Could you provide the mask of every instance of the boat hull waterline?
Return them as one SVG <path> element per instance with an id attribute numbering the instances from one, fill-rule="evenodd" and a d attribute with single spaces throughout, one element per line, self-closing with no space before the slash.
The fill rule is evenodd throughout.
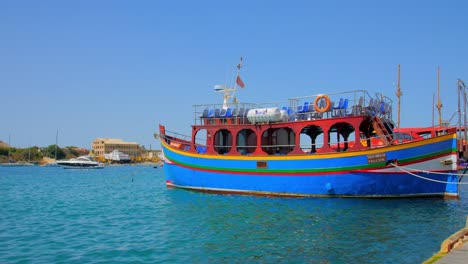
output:
<path id="1" fill-rule="evenodd" d="M 344 153 L 322 154 L 311 154 L 288 156 L 230 156 L 189 153 L 177 149 L 162 141 L 162 145 L 165 157 L 166 186 L 206 192 L 277 196 L 305 197 L 309 196 L 326 197 L 374 197 L 378 198 L 393 197 L 438 197 L 457 198 L 458 194 L 456 135 L 450 134 L 445 136 L 437 137 L 406 144 Z M 262 168 L 257 168 L 260 161 Z M 399 167 L 393 166 L 393 163 L 397 163 Z M 405 171 L 413 171 L 412 175 Z"/>

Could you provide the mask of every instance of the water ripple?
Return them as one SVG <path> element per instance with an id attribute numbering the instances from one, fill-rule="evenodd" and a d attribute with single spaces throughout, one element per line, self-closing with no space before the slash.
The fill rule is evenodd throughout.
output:
<path id="1" fill-rule="evenodd" d="M 0 168 L 0 263 L 32 262 L 37 263 L 126 263 L 130 262 L 147 263 L 178 263 L 182 262 L 199 263 L 215 262 L 240 263 L 250 262 L 261 263 L 419 263 L 425 260 L 438 250 L 442 241 L 451 234 L 463 227 L 468 209 L 468 186 L 463 187 L 460 201 L 448 201 L 433 199 L 397 199 L 382 200 L 360 199 L 290 199 L 206 194 L 165 188 L 163 171 L 149 167 L 123 166 L 86 171 L 39 167 L 29 168 Z"/>

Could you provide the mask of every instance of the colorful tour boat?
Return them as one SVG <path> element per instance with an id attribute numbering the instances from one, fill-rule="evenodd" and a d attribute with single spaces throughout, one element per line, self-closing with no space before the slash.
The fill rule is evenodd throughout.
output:
<path id="1" fill-rule="evenodd" d="M 167 186 L 205 192 L 273 196 L 308 197 L 362 197 L 373 198 L 396 197 L 434 197 L 457 198 L 459 194 L 459 182 L 461 178 L 457 173 L 457 132 L 452 131 L 429 138 L 398 137 L 393 131 L 392 112 L 392 100 L 381 94 L 371 95 L 368 91 L 360 90 L 289 98 L 283 102 L 262 104 L 258 103 L 241 103 L 234 97 L 238 86 L 244 86 L 239 74 L 241 64 L 239 64 L 234 89 L 216 85 L 215 91 L 223 94 L 223 104 L 194 105 L 194 122 L 191 135 L 185 136 L 166 130 L 165 125 L 159 125 L 159 135 L 164 156 L 164 166 Z"/>

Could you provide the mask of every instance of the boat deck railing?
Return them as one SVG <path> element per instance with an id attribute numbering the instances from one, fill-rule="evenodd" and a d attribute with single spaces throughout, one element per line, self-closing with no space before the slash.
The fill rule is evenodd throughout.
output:
<path id="1" fill-rule="evenodd" d="M 377 116 L 384 120 L 392 120 L 392 100 L 384 95 L 380 94 L 372 96 L 366 90 L 357 90 L 355 91 L 314 95 L 289 98 L 287 102 L 257 103 L 206 104 L 200 105 L 194 105 L 194 125 L 220 125 L 224 124 L 235 125 L 251 124 L 248 115 L 250 110 L 274 108 L 279 109 L 283 115 L 288 116 L 281 121 L 297 121 L 334 118 L 341 118 L 349 116 Z"/>

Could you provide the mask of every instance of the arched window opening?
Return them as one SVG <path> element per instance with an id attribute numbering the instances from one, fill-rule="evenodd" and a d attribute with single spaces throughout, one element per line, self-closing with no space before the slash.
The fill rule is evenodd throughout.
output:
<path id="1" fill-rule="evenodd" d="M 324 142 L 324 137 L 322 128 L 318 126 L 314 125 L 304 127 L 301 131 L 300 136 L 300 140 L 299 144 L 301 149 L 304 153 L 313 153 L 320 152 L 320 151 L 323 146 Z"/>
<path id="2" fill-rule="evenodd" d="M 204 154 L 202 153 L 206 153 L 207 149 L 207 133 L 206 129 L 200 129 L 195 135 L 195 150 L 199 153 Z"/>
<path id="3" fill-rule="evenodd" d="M 370 148 L 374 146 L 378 146 L 379 142 L 378 143 L 378 138 L 375 133 L 374 129 L 370 121 L 371 120 L 364 120 L 360 125 L 359 130 L 361 131 L 360 138 L 361 144 L 365 147 Z"/>
<path id="4" fill-rule="evenodd" d="M 263 151 L 270 155 L 284 155 L 290 153 L 294 149 L 295 135 L 293 130 L 289 128 L 270 128 L 265 131 L 262 135 L 261 140 L 262 140 L 261 145 Z"/>
<path id="5" fill-rule="evenodd" d="M 350 148 L 354 146 L 356 138 L 355 131 L 354 127 L 350 124 L 345 122 L 341 122 L 332 126 L 329 131 L 329 146 L 334 150 L 338 152 L 346 151 Z"/>
<path id="6" fill-rule="evenodd" d="M 237 150 L 240 154 L 245 155 L 253 153 L 256 149 L 257 141 L 256 135 L 254 131 L 250 129 L 242 129 L 237 135 L 237 147 L 236 145 Z"/>
<path id="7" fill-rule="evenodd" d="M 214 136 L 214 150 L 219 154 L 225 154 L 229 152 L 231 150 L 232 146 L 232 134 L 229 130 L 225 129 L 221 129 L 216 132 Z"/>

